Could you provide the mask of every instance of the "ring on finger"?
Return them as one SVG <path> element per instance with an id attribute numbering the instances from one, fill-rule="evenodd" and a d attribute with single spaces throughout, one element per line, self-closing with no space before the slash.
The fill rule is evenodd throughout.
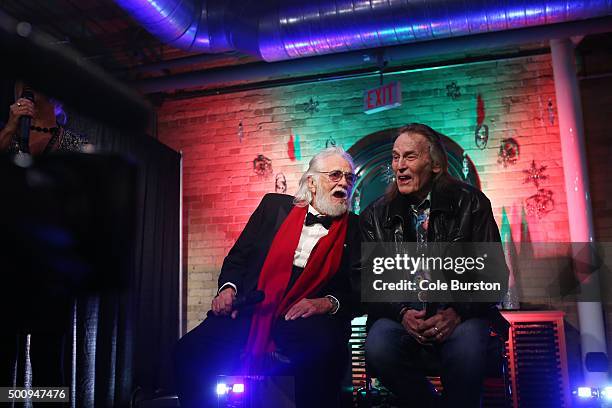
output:
<path id="1" fill-rule="evenodd" d="M 440 333 L 440 329 L 438 327 L 434 326 L 433 328 L 435 333 L 437 334 Z"/>
<path id="2" fill-rule="evenodd" d="M 17 106 L 20 107 L 21 107 L 21 103 L 17 102 Z"/>

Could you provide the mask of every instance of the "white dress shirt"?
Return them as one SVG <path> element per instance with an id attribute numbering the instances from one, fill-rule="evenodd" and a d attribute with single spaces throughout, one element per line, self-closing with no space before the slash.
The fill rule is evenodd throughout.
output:
<path id="1" fill-rule="evenodd" d="M 328 230 L 320 224 L 319 223 L 308 226 L 304 225 L 302 229 L 299 241 L 295 251 L 293 265 L 302 268 L 304 268 L 313 249 L 316 244 L 320 239 L 328 234 Z M 321 214 L 309 204 L 308 212 L 316 216 Z"/>

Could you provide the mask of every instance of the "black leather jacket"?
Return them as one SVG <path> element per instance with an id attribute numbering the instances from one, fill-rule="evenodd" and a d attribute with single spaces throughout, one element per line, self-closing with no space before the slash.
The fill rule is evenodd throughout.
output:
<path id="1" fill-rule="evenodd" d="M 500 242 L 500 234 L 492 213 L 490 202 L 486 196 L 478 189 L 449 177 L 443 177 L 435 181 L 431 194 L 431 204 L 428 233 L 428 242 Z M 367 207 L 360 215 L 360 225 L 363 242 L 410 242 L 416 239 L 413 217 L 406 199 L 399 194 L 392 198 L 386 195 L 380 198 Z M 497 327 L 500 323 L 500 318 L 504 321 L 494 304 L 486 303 L 450 303 L 463 320 L 472 317 L 489 317 Z M 367 305 L 368 327 L 377 319 L 383 317 L 399 320 L 402 303 L 372 303 Z M 507 283 L 508 269 L 504 262 L 501 268 Z M 505 331 L 503 326 L 495 331 Z"/>

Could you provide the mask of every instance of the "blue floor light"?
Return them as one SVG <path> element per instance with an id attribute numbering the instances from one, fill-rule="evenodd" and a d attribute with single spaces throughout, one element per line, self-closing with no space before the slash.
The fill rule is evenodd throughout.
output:
<path id="1" fill-rule="evenodd" d="M 593 396 L 593 390 L 590 388 L 592 387 L 578 387 L 577 392 L 578 397 L 586 399 L 594 397 Z"/>
<path id="2" fill-rule="evenodd" d="M 612 386 L 607 386 L 601 390 L 601 396 L 604 400 L 608 402 L 612 402 Z"/>
<path id="3" fill-rule="evenodd" d="M 224 395 L 228 393 L 229 389 L 226 384 L 222 383 L 218 383 L 216 389 L 217 396 L 218 395 Z"/>

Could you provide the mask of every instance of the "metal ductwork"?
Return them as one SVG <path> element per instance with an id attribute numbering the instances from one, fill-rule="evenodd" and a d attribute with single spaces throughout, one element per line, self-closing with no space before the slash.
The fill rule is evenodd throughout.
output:
<path id="1" fill-rule="evenodd" d="M 512 0 L 323 0 L 313 1 L 279 0 L 254 6 L 251 2 L 243 0 L 117 0 L 115 1 L 162 42 L 188 51 L 221 52 L 233 50 L 258 56 L 268 62 L 370 48 L 381 47 L 424 41 L 588 19 L 612 15 L 612 0 L 552 0 L 548 1 Z"/>
<path id="2" fill-rule="evenodd" d="M 221 0 L 214 1 L 200 0 L 116 0 L 116 3 L 120 6 L 137 21 L 149 32 L 164 43 L 183 50 L 196 51 L 215 53 L 229 51 L 234 49 L 230 42 L 229 37 L 233 30 L 225 21 L 226 7 L 229 2 Z"/>

